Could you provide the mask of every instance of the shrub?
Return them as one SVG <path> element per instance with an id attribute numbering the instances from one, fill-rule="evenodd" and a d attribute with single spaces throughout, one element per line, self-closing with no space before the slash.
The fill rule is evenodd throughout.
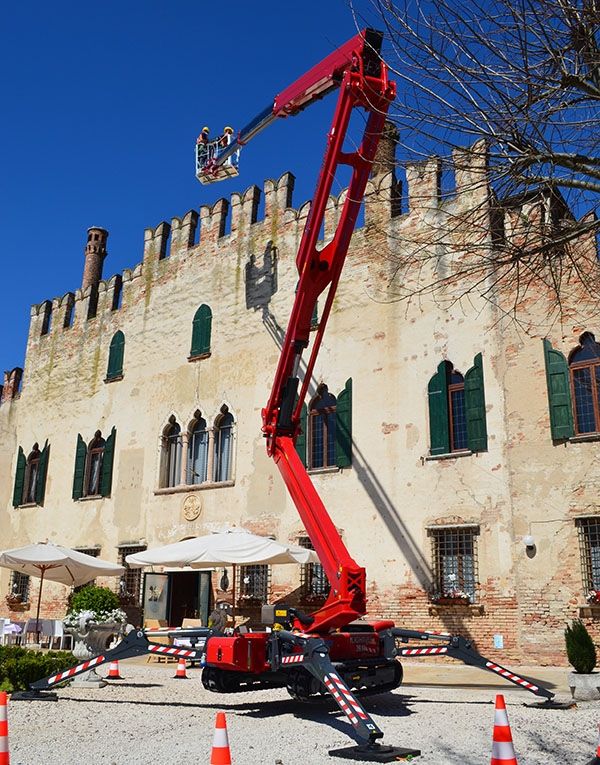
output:
<path id="1" fill-rule="evenodd" d="M 581 620 L 574 620 L 570 626 L 568 624 L 565 630 L 565 638 L 568 661 L 573 667 L 577 673 L 586 674 L 593 672 L 597 659 L 595 646 L 589 633 Z"/>
<path id="2" fill-rule="evenodd" d="M 69 613 L 75 612 L 90 611 L 99 615 L 119 609 L 119 599 L 117 595 L 108 588 L 94 585 L 88 585 L 72 595 L 70 602 Z"/>
<path id="3" fill-rule="evenodd" d="M 30 683 L 72 667 L 75 662 L 74 657 L 70 653 L 62 651 L 50 651 L 42 653 L 25 649 L 19 646 L 0 646 L 0 689 L 9 692 L 28 689 Z"/>

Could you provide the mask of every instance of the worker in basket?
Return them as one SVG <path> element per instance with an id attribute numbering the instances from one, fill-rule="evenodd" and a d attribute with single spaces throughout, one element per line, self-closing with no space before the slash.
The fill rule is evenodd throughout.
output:
<path id="1" fill-rule="evenodd" d="M 232 143 L 234 131 L 232 127 L 228 126 L 225 126 L 222 134 L 218 140 L 219 153 L 226 148 Z M 236 166 L 238 159 L 238 153 L 236 152 L 228 158 L 225 163 L 231 165 Z"/>
<path id="2" fill-rule="evenodd" d="M 209 127 L 203 127 L 201 132 L 197 139 L 197 163 L 199 167 L 203 167 L 209 157 Z"/>

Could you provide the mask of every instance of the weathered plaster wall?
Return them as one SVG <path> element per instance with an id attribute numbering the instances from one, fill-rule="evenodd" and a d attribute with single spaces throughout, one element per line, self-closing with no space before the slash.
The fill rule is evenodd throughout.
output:
<path id="1" fill-rule="evenodd" d="M 583 602 L 577 538 L 573 518 L 581 512 L 597 512 L 597 444 L 587 443 L 551 444 L 542 342 L 547 333 L 556 347 L 567 353 L 587 323 L 563 335 L 549 324 L 543 299 L 525 306 L 530 326 L 527 335 L 486 300 L 473 298 L 468 305 L 423 298 L 409 303 L 380 298 L 395 268 L 389 254 L 451 218 L 465 221 L 452 236 L 469 238 L 469 209 L 487 204 L 470 183 L 481 167 L 460 166 L 455 196 L 443 204 L 437 199 L 438 162 L 407 169 L 410 212 L 396 217 L 393 174 L 381 172 L 370 184 L 364 227 L 356 231 L 311 388 L 324 381 L 335 395 L 353 378 L 353 467 L 315 475 L 314 482 L 353 556 L 367 568 L 371 615 L 388 615 L 406 626 L 455 630 L 474 637 L 481 651 L 498 660 L 562 662 L 562 627 Z M 259 416 L 269 392 L 297 278 L 294 260 L 308 207 L 292 208 L 293 175 L 265 183 L 265 218 L 257 221 L 258 189 L 251 189 L 145 232 L 143 262 L 123 274 L 122 308 L 111 310 L 117 278 L 99 282 L 97 317 L 87 320 L 91 289 L 76 291 L 74 325 L 63 328 L 67 297 L 53 300 L 52 330 L 41 336 L 42 305 L 33 307 L 21 397 L 0 407 L 0 522 L 2 546 L 15 546 L 47 538 L 72 546 L 100 545 L 102 557 L 116 561 L 118 545 L 128 543 L 156 546 L 233 523 L 294 541 L 304 530 L 276 469 L 265 454 Z M 464 373 L 482 352 L 489 438 L 487 452 L 449 459 L 429 459 L 427 383 L 443 358 Z M 160 435 L 173 414 L 184 430 L 198 409 L 210 424 L 225 403 L 235 417 L 234 476 L 229 485 L 159 491 Z M 476 607 L 437 607 L 430 604 L 431 556 L 427 527 L 442 523 L 477 523 L 480 597 Z M 73 502 L 71 494 L 77 433 L 89 442 L 98 428 L 106 436 L 114 425 L 117 429 L 112 496 Z M 49 439 L 51 450 L 44 507 L 11 508 L 16 449 Z M 213 313 L 211 357 L 189 362 L 192 318 L 200 303 L 208 303 Z M 105 383 L 110 338 L 119 328 L 125 335 L 124 377 L 117 382 Z M 275 567 L 272 593 L 279 596 L 299 585 L 296 567 Z M 181 505 L 191 493 L 202 502 L 198 519 L 185 521 Z M 537 556 L 528 558 L 520 538 L 531 531 L 537 539 Z M 339 211 L 338 200 L 331 199 L 325 231 L 330 237 Z M 53 589 L 45 613 L 59 613 L 63 591 Z M 504 650 L 493 650 L 493 634 L 504 635 Z M 453 267 L 443 258 L 426 266 L 431 270 Z M 0 570 L 0 591 L 7 592 L 8 572 Z M 230 233 L 224 234 L 226 213 L 231 215 Z"/>

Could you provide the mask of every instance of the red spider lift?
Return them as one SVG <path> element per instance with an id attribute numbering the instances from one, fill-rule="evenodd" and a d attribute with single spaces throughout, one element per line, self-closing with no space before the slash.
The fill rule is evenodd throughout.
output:
<path id="1" fill-rule="evenodd" d="M 280 604 L 263 608 L 263 622 L 270 616 L 274 630 L 224 635 L 205 628 L 186 632 L 198 641 L 198 649 L 184 650 L 151 643 L 143 630 L 131 631 L 117 647 L 60 674 L 33 683 L 30 688 L 38 694 L 96 665 L 152 651 L 203 660 L 202 682 L 209 691 L 228 693 L 284 686 L 293 697 L 304 701 L 322 694 L 332 696 L 352 726 L 360 745 L 329 751 L 331 755 L 362 761 L 390 762 L 420 754 L 419 750 L 381 745 L 383 734 L 356 697 L 390 691 L 402 683 L 401 657 L 445 655 L 492 672 L 550 702 L 554 694 L 478 654 L 468 639 L 448 634 L 397 628 L 391 620 L 362 621 L 367 611 L 365 570 L 350 556 L 294 447 L 300 426 L 300 416 L 370 172 L 389 106 L 395 96 L 395 84 L 389 81 L 387 69 L 380 56 L 382 33 L 368 28 L 344 44 L 276 97 L 274 103 L 258 115 L 230 144 L 197 163 L 197 174 L 205 184 L 231 176 L 222 170 L 242 146 L 274 120 L 295 115 L 336 88 L 339 93 L 323 163 L 296 259 L 299 281 L 270 397 L 261 415 L 267 451 L 277 465 L 332 587 L 325 605 L 310 616 Z M 319 250 L 317 243 L 335 173 L 340 164 L 349 166 L 353 172 L 334 238 Z M 360 146 L 351 152 L 343 150 L 352 110 L 359 108 L 368 114 Z M 320 294 L 327 292 L 317 331 L 311 334 L 312 315 Z M 312 345 L 302 381 L 299 376 L 301 356 Z M 437 641 L 436 646 L 405 645 L 412 641 Z"/>

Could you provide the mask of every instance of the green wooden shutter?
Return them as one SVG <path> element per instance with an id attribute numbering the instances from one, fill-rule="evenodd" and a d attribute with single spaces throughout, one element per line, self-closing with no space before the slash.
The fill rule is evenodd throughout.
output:
<path id="1" fill-rule="evenodd" d="M 107 375 L 108 380 L 123 376 L 123 365 L 125 338 L 122 331 L 117 331 L 113 337 L 110 344 Z"/>
<path id="2" fill-rule="evenodd" d="M 307 439 L 306 441 L 307 419 L 307 406 L 304 402 L 301 409 L 300 422 L 300 430 L 297 436 L 295 446 L 297 452 L 305 468 L 307 464 L 306 453 L 306 447 Z"/>
<path id="3" fill-rule="evenodd" d="M 430 380 L 428 386 L 429 421 L 430 433 L 430 449 L 431 455 L 445 454 L 450 452 L 448 399 L 447 362 L 443 360 L 438 366 L 436 374 Z"/>
<path id="4" fill-rule="evenodd" d="M 24 453 L 22 447 L 19 447 L 17 459 L 13 497 L 13 507 L 17 507 L 22 503 L 24 484 L 24 480 L 26 468 L 26 458 Z"/>
<path id="5" fill-rule="evenodd" d="M 100 494 L 104 497 L 110 496 L 112 485 L 112 478 L 116 432 L 116 428 L 113 427 L 110 434 L 106 440 L 102 464 L 102 472 L 100 486 Z"/>
<path id="6" fill-rule="evenodd" d="M 475 357 L 473 367 L 467 371 L 464 379 L 465 391 L 465 401 L 467 432 L 467 445 L 472 452 L 487 451 L 487 434 L 482 356 L 479 352 Z"/>
<path id="7" fill-rule="evenodd" d="M 563 354 L 553 348 L 549 340 L 543 340 L 549 406 L 552 440 L 564 440 L 574 436 L 573 411 L 570 386 L 570 375 L 568 363 Z"/>
<path id="8" fill-rule="evenodd" d="M 349 467 L 352 463 L 352 380 L 351 378 L 346 381 L 344 390 L 337 396 L 336 413 L 336 454 L 338 467 L 342 468 Z"/>
<path id="9" fill-rule="evenodd" d="M 193 320 L 192 342 L 190 356 L 196 356 L 210 352 L 212 319 L 212 313 L 209 306 L 203 304 L 198 308 Z"/>
<path id="10" fill-rule="evenodd" d="M 35 489 L 35 500 L 38 505 L 43 505 L 45 494 L 45 489 L 49 451 L 50 448 L 47 439 L 41 452 L 38 465 L 38 472 L 37 481 Z"/>
<path id="11" fill-rule="evenodd" d="M 85 467 L 87 452 L 87 447 L 81 435 L 79 433 L 78 435 L 74 471 L 74 475 L 72 495 L 73 499 L 76 500 L 80 499 L 83 495 L 83 488 L 85 472 Z"/>

